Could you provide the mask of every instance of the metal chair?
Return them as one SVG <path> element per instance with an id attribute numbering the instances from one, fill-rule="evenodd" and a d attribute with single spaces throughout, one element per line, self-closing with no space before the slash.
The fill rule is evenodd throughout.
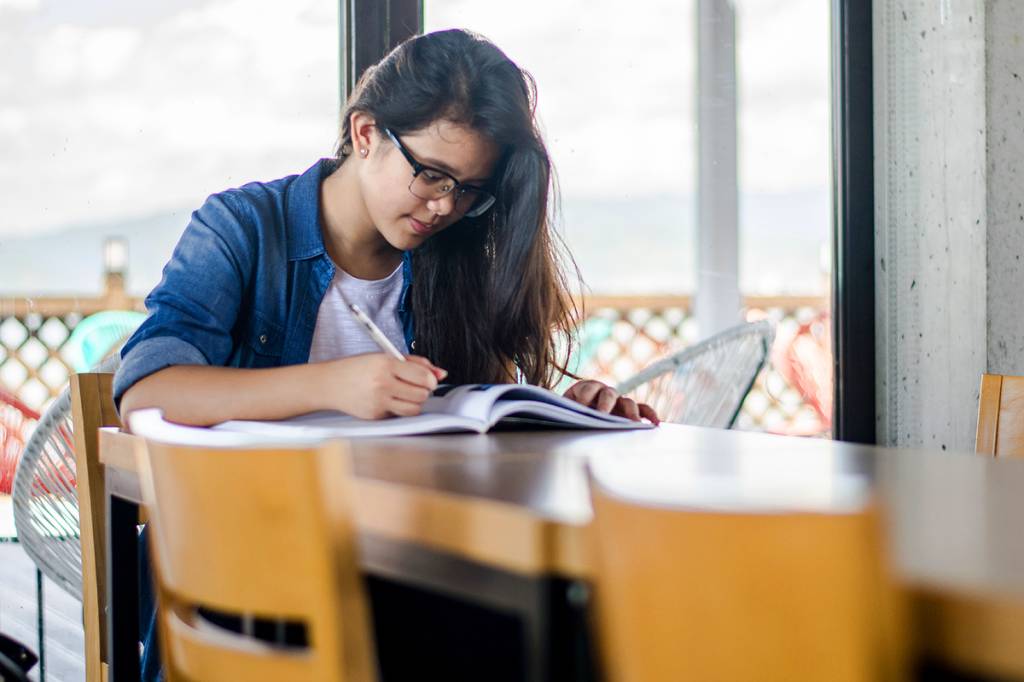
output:
<path id="1" fill-rule="evenodd" d="M 29 431 L 40 418 L 40 414 L 22 402 L 14 395 L 0 388 L 0 495 L 9 495 L 12 490 L 14 474 Z"/>
<path id="2" fill-rule="evenodd" d="M 78 497 L 76 487 L 76 458 L 72 424 L 70 388 L 65 388 L 42 416 L 26 444 L 14 478 L 13 499 L 15 525 L 21 546 L 44 574 L 78 600 L 82 601 L 82 564 Z M 120 357 L 115 353 L 102 362 L 96 371 L 110 373 L 119 366 Z"/>
<path id="3" fill-rule="evenodd" d="M 651 405 L 663 421 L 688 425 L 730 428 L 736 420 L 743 402 L 768 357 L 775 333 L 773 323 L 763 320 L 733 327 L 664 359 L 658 361 L 616 387 L 619 393 Z"/>

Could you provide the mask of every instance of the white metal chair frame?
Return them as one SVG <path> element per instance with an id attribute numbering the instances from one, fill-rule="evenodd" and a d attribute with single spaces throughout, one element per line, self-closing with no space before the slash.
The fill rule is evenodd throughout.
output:
<path id="1" fill-rule="evenodd" d="M 21 545 L 41 572 L 77 599 L 82 601 L 82 567 L 79 511 L 76 481 L 76 465 L 71 408 L 70 387 L 64 389 L 43 415 L 26 443 L 15 476 L 12 493 L 15 525 Z M 115 352 L 101 363 L 95 371 L 107 373 L 115 371 L 119 365 L 119 355 Z"/>
<path id="2" fill-rule="evenodd" d="M 738 416 L 745 398 L 753 386 L 760 371 L 767 361 L 775 335 L 774 325 L 768 319 L 735 326 L 654 363 L 616 387 L 618 392 L 651 404 L 657 411 L 660 404 L 668 403 L 671 414 L 658 413 L 664 421 L 730 429 Z M 722 362 L 730 362 L 730 357 L 745 349 L 753 350 L 753 354 L 744 366 L 739 368 L 741 372 L 739 390 L 735 390 L 735 384 L 721 384 L 727 389 L 716 396 L 707 413 L 696 418 L 689 414 L 677 415 L 674 410 L 682 405 L 688 411 L 691 402 L 704 398 L 704 394 L 684 395 L 678 384 L 700 371 L 714 375 L 721 371 L 721 367 L 700 368 L 699 361 L 720 354 Z M 668 385 L 654 382 L 663 378 L 668 380 Z M 728 418 L 720 421 L 715 418 L 724 413 Z M 734 358 L 734 363 L 743 361 L 742 357 Z M 734 399 L 734 406 L 726 403 Z M 666 393 L 666 388 L 674 393 Z"/>

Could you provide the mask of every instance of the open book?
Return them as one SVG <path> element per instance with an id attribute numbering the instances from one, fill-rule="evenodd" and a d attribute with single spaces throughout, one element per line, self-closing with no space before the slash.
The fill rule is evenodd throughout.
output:
<path id="1" fill-rule="evenodd" d="M 280 421 L 229 421 L 219 425 L 215 429 L 276 437 L 302 437 L 319 438 L 373 436 L 392 436 L 450 432 L 485 432 L 498 425 L 538 428 L 599 429 L 627 429 L 650 428 L 650 424 L 603 413 L 537 386 L 516 384 L 469 384 L 454 386 L 440 386 L 424 404 L 420 415 L 376 420 L 362 420 L 337 412 L 317 412 Z"/>
<path id="2" fill-rule="evenodd" d="M 458 432 L 486 432 L 497 426 L 517 428 L 601 429 L 614 430 L 651 428 L 651 424 L 610 415 L 593 409 L 540 387 L 516 384 L 469 384 L 456 386 L 440 386 L 424 404 L 420 415 L 376 420 L 363 420 L 338 412 L 318 412 L 279 421 L 228 421 L 208 429 L 178 425 L 163 420 L 157 410 L 142 410 L 131 414 L 131 429 L 140 435 L 182 443 L 216 445 L 240 445 L 260 441 L 314 442 L 332 438 L 377 437 Z"/>

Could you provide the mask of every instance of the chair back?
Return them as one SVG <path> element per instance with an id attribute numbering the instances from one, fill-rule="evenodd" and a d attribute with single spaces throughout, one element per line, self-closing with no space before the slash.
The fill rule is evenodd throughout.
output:
<path id="1" fill-rule="evenodd" d="M 104 472 L 98 457 L 98 428 L 121 425 L 112 398 L 112 373 L 119 365 L 119 358 L 114 356 L 102 363 L 95 372 L 72 375 L 70 384 L 45 411 L 27 441 L 15 474 L 12 497 L 15 523 L 22 546 L 43 574 L 83 603 L 84 655 L 87 681 L 96 682 L 104 678 L 103 669 L 106 653 L 106 619 L 101 615 L 106 593 L 105 532 L 106 525 Z"/>
<path id="2" fill-rule="evenodd" d="M 821 680 L 859 682 L 902 679 L 901 609 L 892 580 L 885 575 L 879 517 L 874 507 L 836 512 L 751 508 L 668 502 L 662 499 L 638 501 L 606 486 L 592 473 L 591 494 L 594 510 L 595 611 L 601 656 L 609 682 L 667 682 L 679 680 Z M 704 493 L 724 483 L 721 476 L 712 476 L 695 487 Z M 650 471 L 661 483 L 677 481 L 673 473 Z M 643 462 L 631 462 L 633 479 Z"/>
<path id="3" fill-rule="evenodd" d="M 976 451 L 981 454 L 992 455 L 998 457 L 1015 457 L 1024 456 L 1024 377 L 1016 376 L 984 374 L 981 382 L 976 439 Z"/>
<path id="4" fill-rule="evenodd" d="M 767 359 L 774 337 L 774 326 L 767 319 L 734 327 L 659 361 L 617 386 L 618 392 L 653 406 L 662 421 L 689 425 L 728 428 L 735 422 L 743 402 Z"/>
<path id="5" fill-rule="evenodd" d="M 152 555 L 158 587 L 163 663 L 168 680 L 374 680 L 376 672 L 365 594 L 357 566 L 354 528 L 350 511 L 350 467 L 347 449 L 337 442 L 316 447 L 208 448 L 170 444 L 149 440 L 140 449 L 143 496 L 150 515 Z M 272 644 L 216 624 L 209 614 L 231 615 L 305 632 L 297 644 Z"/>

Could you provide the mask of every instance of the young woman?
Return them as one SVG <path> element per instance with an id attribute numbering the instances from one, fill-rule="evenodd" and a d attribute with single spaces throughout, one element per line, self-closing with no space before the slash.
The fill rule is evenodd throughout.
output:
<path id="1" fill-rule="evenodd" d="M 550 223 L 551 164 L 534 118 L 533 80 L 490 42 L 467 31 L 451 30 L 412 38 L 364 74 L 344 111 L 337 158 L 319 161 L 303 174 L 265 183 L 254 183 L 213 195 L 195 212 L 157 286 L 145 301 L 151 314 L 125 346 L 113 389 L 123 414 L 141 407 L 160 406 L 169 420 L 203 426 L 231 419 L 279 419 L 320 409 L 337 409 L 365 419 L 415 414 L 439 382 L 525 382 L 551 387 L 564 375 L 569 336 L 575 320 Z M 565 395 L 601 410 L 657 422 L 654 411 L 595 381 L 579 381 Z M 346 304 L 357 303 L 408 358 L 406 363 L 383 354 L 354 319 Z"/>
<path id="2" fill-rule="evenodd" d="M 161 407 L 169 420 L 203 426 L 231 419 L 278 419 L 322 409 L 337 409 L 365 419 L 416 414 L 438 383 L 492 383 L 522 381 L 551 387 L 563 376 L 569 343 L 575 316 L 550 224 L 551 164 L 535 122 L 533 80 L 491 43 L 467 31 L 453 30 L 417 37 L 402 44 L 362 77 L 344 112 L 337 158 L 317 162 L 305 173 L 266 183 L 254 183 L 213 195 L 195 212 L 157 286 L 145 301 L 150 315 L 125 346 L 113 390 L 123 415 L 140 407 Z M 595 381 L 579 381 L 565 395 L 601 410 L 658 422 L 654 411 Z M 346 306 L 356 302 L 407 357 L 403 362 L 380 351 Z M 160 669 L 151 599 L 147 608 L 143 679 L 156 679 Z"/>

